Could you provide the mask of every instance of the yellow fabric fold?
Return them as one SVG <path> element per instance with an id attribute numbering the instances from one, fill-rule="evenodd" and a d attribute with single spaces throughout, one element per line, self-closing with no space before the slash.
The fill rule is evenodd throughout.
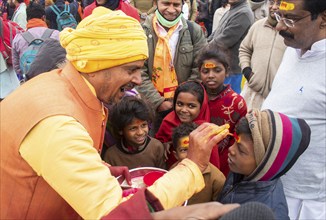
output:
<path id="1" fill-rule="evenodd" d="M 139 22 L 135 19 L 126 15 L 121 11 L 112 11 L 103 7 L 98 7 L 94 9 L 92 14 L 80 22 L 76 29 L 66 28 L 60 32 L 60 42 L 67 52 L 67 58 L 79 72 L 89 73 L 139 60 L 143 60 L 148 58 L 148 53 L 147 38 Z"/>

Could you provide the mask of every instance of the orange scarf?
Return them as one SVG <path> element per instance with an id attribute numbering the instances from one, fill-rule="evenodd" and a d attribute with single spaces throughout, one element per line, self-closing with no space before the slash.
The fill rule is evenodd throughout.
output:
<path id="1" fill-rule="evenodd" d="M 152 77 L 152 81 L 155 87 L 161 95 L 165 98 L 173 98 L 174 92 L 177 88 L 178 84 L 177 78 L 172 58 L 171 51 L 169 47 L 169 40 L 176 28 L 177 28 L 178 24 L 170 28 L 166 36 L 161 36 L 157 28 L 157 18 L 155 15 L 153 18 L 153 25 L 155 33 L 158 37 L 158 41 L 155 50 L 153 69 Z"/>
<path id="2" fill-rule="evenodd" d="M 46 27 L 46 28 L 48 27 L 46 23 L 41 19 L 35 18 L 28 20 L 27 26 L 27 30 L 28 29 L 35 27 Z"/>

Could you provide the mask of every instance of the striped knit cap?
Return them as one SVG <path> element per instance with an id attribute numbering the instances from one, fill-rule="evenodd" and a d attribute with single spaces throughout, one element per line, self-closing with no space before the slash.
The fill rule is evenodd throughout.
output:
<path id="1" fill-rule="evenodd" d="M 254 147 L 254 152 L 257 168 L 245 179 L 248 181 L 265 181 L 272 180 L 281 176 L 287 172 L 294 164 L 299 157 L 307 148 L 309 144 L 311 131 L 310 128 L 303 119 L 291 118 L 283 114 L 268 110 L 260 111 L 256 109 L 253 109 L 246 115 L 252 135 Z"/>

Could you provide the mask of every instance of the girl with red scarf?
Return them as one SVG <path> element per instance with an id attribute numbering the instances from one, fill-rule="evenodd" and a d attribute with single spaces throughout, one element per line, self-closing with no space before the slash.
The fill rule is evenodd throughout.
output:
<path id="1" fill-rule="evenodd" d="M 210 122 L 218 125 L 229 124 L 230 128 L 229 129 L 230 133 L 234 133 L 235 125 L 240 119 L 246 115 L 247 111 L 247 107 L 245 101 L 241 96 L 231 89 L 230 85 L 225 85 L 224 81 L 229 72 L 229 66 L 228 57 L 225 51 L 217 45 L 211 45 L 203 48 L 198 57 L 197 63 L 199 68 L 201 79 L 208 95 L 208 102 L 210 114 Z M 233 139 L 228 136 L 218 144 L 218 148 L 220 159 L 220 169 L 226 177 L 229 172 L 229 167 L 227 162 L 228 156 L 228 148 L 234 143 Z"/>
<path id="2" fill-rule="evenodd" d="M 174 164 L 177 160 L 174 156 L 169 150 L 172 144 L 172 137 L 173 129 L 180 125 L 181 123 L 185 123 L 194 122 L 198 125 L 210 121 L 210 114 L 208 104 L 208 98 L 204 88 L 199 82 L 193 81 L 188 81 L 179 85 L 176 90 L 174 96 L 173 103 L 174 111 L 170 112 L 164 119 L 158 131 L 155 136 L 155 138 L 161 141 L 167 148 L 168 157 L 167 164 L 168 168 Z M 214 165 L 219 168 L 220 164 L 217 146 L 212 151 L 210 162 Z"/>

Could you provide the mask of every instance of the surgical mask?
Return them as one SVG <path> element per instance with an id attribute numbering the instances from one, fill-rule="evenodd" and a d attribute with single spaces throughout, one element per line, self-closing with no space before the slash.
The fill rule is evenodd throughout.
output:
<path id="1" fill-rule="evenodd" d="M 170 28 L 177 24 L 180 20 L 182 16 L 182 13 L 180 13 L 180 14 L 175 20 L 171 21 L 168 20 L 164 18 L 162 14 L 160 13 L 158 9 L 155 12 L 155 13 L 160 24 L 165 27 Z"/>

